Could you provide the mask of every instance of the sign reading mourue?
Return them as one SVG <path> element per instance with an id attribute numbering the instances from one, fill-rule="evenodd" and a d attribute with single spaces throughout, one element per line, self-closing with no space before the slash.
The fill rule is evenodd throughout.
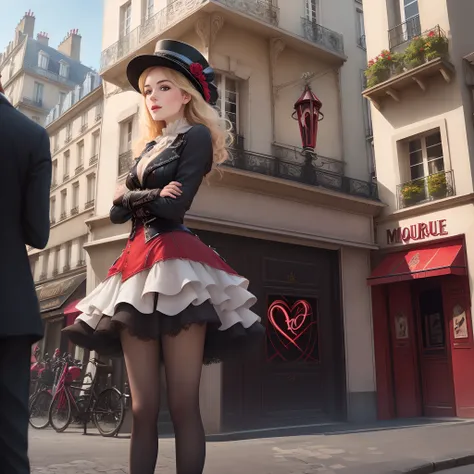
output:
<path id="1" fill-rule="evenodd" d="M 387 245 L 393 244 L 408 243 L 408 242 L 425 240 L 431 237 L 439 237 L 448 235 L 446 218 L 445 219 L 437 220 L 419 223 L 404 227 L 399 227 L 386 230 Z"/>

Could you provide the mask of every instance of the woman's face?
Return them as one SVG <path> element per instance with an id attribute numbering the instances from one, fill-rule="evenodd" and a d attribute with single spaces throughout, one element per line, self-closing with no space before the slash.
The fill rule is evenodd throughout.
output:
<path id="1" fill-rule="evenodd" d="M 162 121 L 169 123 L 174 121 L 182 117 L 184 113 L 184 107 L 192 98 L 180 89 L 166 77 L 165 68 L 159 67 L 155 67 L 149 73 L 144 84 L 144 91 L 146 106 L 153 120 L 158 121 Z"/>

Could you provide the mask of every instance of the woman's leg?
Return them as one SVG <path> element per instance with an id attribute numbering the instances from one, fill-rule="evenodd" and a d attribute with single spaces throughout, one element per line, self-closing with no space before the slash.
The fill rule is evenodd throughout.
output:
<path id="1" fill-rule="evenodd" d="M 205 435 L 200 413 L 199 398 L 199 389 L 203 359 L 203 354 L 206 330 L 205 325 L 192 324 L 188 330 L 183 330 L 176 336 L 164 336 L 162 340 L 164 361 L 166 374 L 168 402 L 175 433 L 176 447 L 176 458 L 177 474 L 202 474 L 205 460 Z"/>
<path id="2" fill-rule="evenodd" d="M 131 392 L 133 421 L 130 451 L 130 474 L 154 474 L 158 452 L 158 425 L 160 387 L 159 380 L 159 341 L 144 341 L 131 336 L 127 329 L 121 332 L 121 339 Z"/>

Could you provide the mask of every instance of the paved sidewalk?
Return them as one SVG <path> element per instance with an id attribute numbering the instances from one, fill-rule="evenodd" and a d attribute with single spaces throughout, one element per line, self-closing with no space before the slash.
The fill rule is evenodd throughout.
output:
<path id="1" fill-rule="evenodd" d="M 256 474 L 380 474 L 395 472 L 404 472 L 411 467 L 443 459 L 474 453 L 474 421 L 425 424 L 407 428 L 355 430 L 347 424 L 335 431 L 320 434 L 253 439 L 253 440 L 209 442 L 205 474 L 241 474 L 245 472 Z M 79 431 L 70 431 L 60 434 L 50 430 L 38 431 L 30 430 L 30 456 L 32 464 L 32 474 L 121 474 L 128 473 L 127 463 L 129 439 L 125 438 L 106 439 L 94 434 L 82 436 Z M 157 474 L 174 474 L 174 439 L 160 439 L 160 453 Z M 460 471 L 474 473 L 474 465 L 471 471 Z"/>

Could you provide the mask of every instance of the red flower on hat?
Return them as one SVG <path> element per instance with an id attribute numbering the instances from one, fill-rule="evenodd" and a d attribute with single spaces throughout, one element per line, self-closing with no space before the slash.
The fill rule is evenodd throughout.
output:
<path id="1" fill-rule="evenodd" d="M 206 102 L 209 102 L 211 98 L 209 86 L 204 73 L 203 67 L 201 64 L 197 63 L 192 63 L 189 68 L 192 75 L 199 81 L 203 88 L 204 96 Z"/>

